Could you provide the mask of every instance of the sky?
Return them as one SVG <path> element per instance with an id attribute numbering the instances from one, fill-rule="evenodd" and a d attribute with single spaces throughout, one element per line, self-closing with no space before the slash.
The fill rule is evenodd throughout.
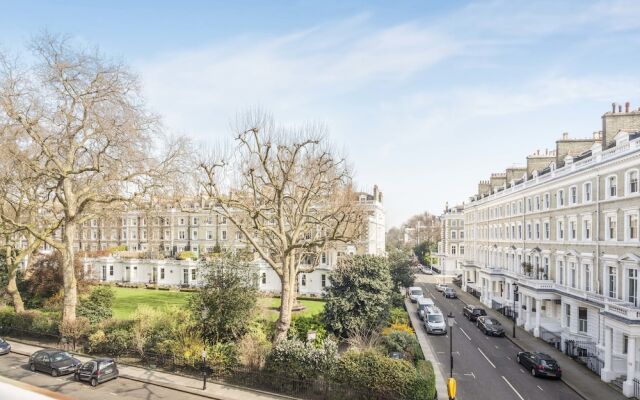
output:
<path id="1" fill-rule="evenodd" d="M 478 181 L 513 165 L 524 165 L 527 154 L 553 147 L 564 131 L 572 137 L 588 137 L 601 128 L 601 116 L 612 104 L 630 101 L 633 108 L 640 107 L 640 1 L 447 1 L 173 1 L 25 1 L 0 1 L 0 49 L 22 52 L 31 37 L 43 31 L 69 36 L 78 43 L 98 47 L 107 55 L 125 61 L 140 76 L 148 108 L 161 116 L 166 131 L 187 136 L 204 145 L 217 143 L 232 136 L 231 125 L 237 114 L 255 106 L 270 111 L 278 121 L 288 124 L 319 122 L 327 125 L 331 141 L 354 165 L 357 187 L 370 191 L 375 183 L 384 194 L 388 228 L 398 225 L 412 215 L 426 211 L 440 215 L 446 202 L 457 205 L 475 194 Z"/>

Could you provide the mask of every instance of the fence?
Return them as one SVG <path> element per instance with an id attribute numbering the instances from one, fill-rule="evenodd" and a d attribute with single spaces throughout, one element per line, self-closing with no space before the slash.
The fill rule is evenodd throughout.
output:
<path id="1" fill-rule="evenodd" d="M 634 391 L 634 396 L 636 399 L 640 399 L 640 380 L 639 380 L 635 378 L 633 379 Z"/>
<path id="2" fill-rule="evenodd" d="M 546 342 L 550 344 L 560 351 L 561 348 L 561 335 L 558 334 L 554 332 L 552 332 L 546 329 L 541 326 L 539 329 L 540 331 L 540 338 Z"/>
<path id="3" fill-rule="evenodd" d="M 602 369 L 604 365 L 604 361 L 599 358 L 599 354 L 596 343 L 588 341 L 565 340 L 565 353 L 577 361 L 583 364 L 597 374 L 600 375 Z"/>
<path id="4" fill-rule="evenodd" d="M 147 352 L 141 353 L 130 351 L 125 353 L 115 354 L 83 354 L 87 356 L 106 356 L 114 358 L 117 362 L 147 369 L 158 369 L 169 373 L 201 379 L 206 371 L 207 378 L 220 383 L 224 383 L 312 400 L 329 400 L 350 399 L 363 400 L 367 399 L 378 400 L 391 400 L 403 398 L 396 393 L 383 393 L 362 388 L 355 388 L 322 377 L 313 379 L 297 379 L 279 374 L 274 374 L 261 369 L 242 366 L 224 367 L 217 368 L 211 365 L 204 366 L 201 360 L 189 360 L 175 354 Z M 0 334 L 4 336 L 15 337 L 42 347 L 56 348 L 68 351 L 82 349 L 84 343 L 76 342 L 74 349 L 72 342 L 50 333 L 45 333 L 0 326 Z"/>
<path id="5" fill-rule="evenodd" d="M 481 293 L 481 292 L 467 285 L 467 292 L 478 299 L 480 299 Z"/>

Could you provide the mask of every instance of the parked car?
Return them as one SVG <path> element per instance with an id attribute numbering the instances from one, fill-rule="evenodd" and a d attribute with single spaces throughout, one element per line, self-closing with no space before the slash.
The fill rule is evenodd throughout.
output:
<path id="1" fill-rule="evenodd" d="M 0 355 L 4 355 L 10 353 L 11 349 L 11 345 L 5 340 L 1 338 L 0 339 Z"/>
<path id="2" fill-rule="evenodd" d="M 423 292 L 421 288 L 419 287 L 410 287 L 409 290 L 409 294 L 410 300 L 412 303 L 416 303 L 418 298 L 423 297 Z"/>
<path id="3" fill-rule="evenodd" d="M 421 297 L 417 299 L 417 309 L 418 316 L 422 319 L 424 319 L 425 311 L 428 306 L 434 306 L 434 303 L 432 299 L 427 297 Z"/>
<path id="4" fill-rule="evenodd" d="M 486 311 L 482 308 L 478 306 L 472 305 L 467 305 L 467 306 L 463 308 L 463 314 L 468 320 L 472 321 L 476 321 L 477 318 L 481 316 L 485 316 L 487 315 Z"/>
<path id="5" fill-rule="evenodd" d="M 505 334 L 504 328 L 499 321 L 493 318 L 486 316 L 479 316 L 476 321 L 477 326 L 485 335 L 498 336 L 504 336 Z"/>
<path id="6" fill-rule="evenodd" d="M 434 272 L 433 271 L 430 267 L 424 266 L 422 266 L 421 269 L 423 273 L 429 275 L 433 275 Z"/>
<path id="7" fill-rule="evenodd" d="M 72 373 L 82 364 L 81 361 L 71 356 L 67 352 L 55 349 L 45 349 L 37 351 L 30 356 L 29 363 L 30 370 L 33 372 L 38 371 L 49 373 L 55 377 L 61 375 Z"/>
<path id="8" fill-rule="evenodd" d="M 435 285 L 437 291 L 442 292 L 447 288 L 450 287 L 446 284 L 442 283 L 439 283 Z"/>
<path id="9" fill-rule="evenodd" d="M 115 360 L 108 358 L 98 358 L 84 363 L 77 370 L 74 375 L 74 379 L 81 381 L 88 381 L 94 387 L 101 383 L 105 382 L 109 380 L 118 378 L 119 372 Z"/>
<path id="10" fill-rule="evenodd" d="M 427 313 L 424 320 L 424 324 L 427 334 L 446 334 L 447 330 L 446 323 L 443 315 L 438 309 L 437 312 Z"/>
<path id="11" fill-rule="evenodd" d="M 537 352 L 519 352 L 516 357 L 516 361 L 527 369 L 534 376 L 542 376 L 551 377 L 559 379 L 561 378 L 562 372 L 557 362 L 553 358 L 546 354 Z"/>
<path id="12" fill-rule="evenodd" d="M 457 294 L 455 290 L 452 288 L 448 287 L 442 292 L 444 297 L 449 298 L 457 298 Z"/>

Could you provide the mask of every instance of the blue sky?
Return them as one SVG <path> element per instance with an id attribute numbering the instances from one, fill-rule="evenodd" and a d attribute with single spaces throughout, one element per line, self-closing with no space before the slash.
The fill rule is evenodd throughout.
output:
<path id="1" fill-rule="evenodd" d="M 477 181 L 509 166 L 523 163 L 526 155 L 538 149 L 551 148 L 564 131 L 575 137 L 584 137 L 601 128 L 600 116 L 615 102 L 630 101 L 634 108 L 640 107 L 640 1 L 475 1 L 333 1 L 227 1 L 113 1 L 103 2 L 69 1 L 25 1 L 0 3 L 0 47 L 12 51 L 21 49 L 31 36 L 42 30 L 70 35 L 79 42 L 99 46 L 107 54 L 124 59 L 140 74 L 150 109 L 162 115 L 166 129 L 211 144 L 230 136 L 230 122 L 239 111 L 259 105 L 284 122 L 322 121 L 328 126 L 332 142 L 347 154 L 355 168 L 357 184 L 365 190 L 377 183 L 385 194 L 388 227 L 398 224 L 411 215 L 425 210 L 439 214 L 447 200 L 451 204 L 462 202 L 475 192 Z"/>

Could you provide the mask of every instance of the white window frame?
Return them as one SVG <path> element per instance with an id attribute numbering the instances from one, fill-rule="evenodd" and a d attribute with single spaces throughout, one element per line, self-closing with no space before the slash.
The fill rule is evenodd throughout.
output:
<path id="1" fill-rule="evenodd" d="M 605 197 L 606 199 L 610 199 L 618 197 L 618 192 L 617 175 L 615 174 L 611 174 L 613 175 L 608 175 L 605 179 L 605 190 L 606 188 Z M 611 178 L 613 178 L 613 186 L 612 183 Z M 612 185 L 614 189 L 612 193 Z"/>
<path id="2" fill-rule="evenodd" d="M 605 240 L 613 241 L 617 240 L 618 221 L 617 214 L 618 213 L 613 212 L 611 213 L 605 213 Z M 614 220 L 616 225 L 614 230 L 613 231 L 614 235 L 611 235 L 610 222 L 610 217 L 613 217 Z"/>
<path id="3" fill-rule="evenodd" d="M 592 201 L 593 199 L 593 195 L 592 184 L 589 180 L 589 182 L 585 182 L 583 185 L 583 191 L 582 202 L 584 203 L 588 203 Z"/>
<path id="4" fill-rule="evenodd" d="M 564 191 L 565 190 L 561 189 L 557 191 L 556 204 L 556 208 L 560 208 L 565 207 Z"/>
<path id="5" fill-rule="evenodd" d="M 625 172 L 625 196 L 635 196 L 640 194 L 640 173 L 638 169 L 630 169 Z M 635 185 L 635 191 L 632 192 L 631 188 L 632 184 L 631 180 L 631 176 L 632 172 L 636 174 Z"/>
<path id="6" fill-rule="evenodd" d="M 593 240 L 593 225 L 591 216 L 583 216 L 582 219 L 582 233 L 581 237 L 583 241 L 589 241 Z M 589 230 L 587 231 L 587 225 L 588 223 L 589 225 Z M 587 232 L 590 233 L 587 236 Z"/>
<path id="7" fill-rule="evenodd" d="M 636 242 L 639 241 L 639 231 L 640 225 L 639 227 L 640 216 L 637 210 L 627 211 L 624 214 L 624 241 L 632 241 Z M 631 238 L 630 225 L 630 220 L 631 216 L 636 218 L 635 225 L 635 238 Z"/>
<path id="8" fill-rule="evenodd" d="M 579 204 L 578 203 L 578 192 L 577 187 L 576 185 L 569 187 L 568 199 L 568 203 L 571 205 Z"/>

